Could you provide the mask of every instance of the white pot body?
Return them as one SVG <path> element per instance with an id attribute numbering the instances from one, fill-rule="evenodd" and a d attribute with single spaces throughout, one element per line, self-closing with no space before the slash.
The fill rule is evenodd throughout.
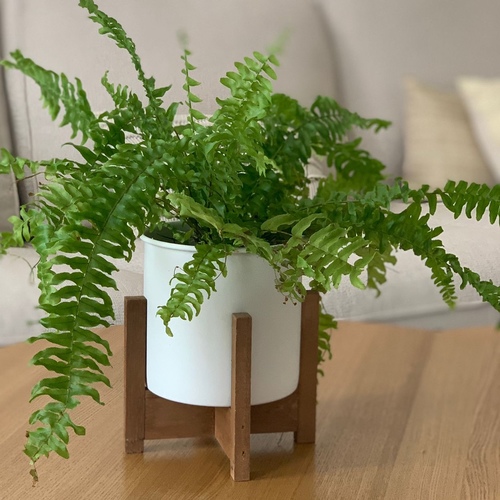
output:
<path id="1" fill-rule="evenodd" d="M 145 244 L 144 294 L 148 302 L 147 325 L 147 385 L 149 390 L 159 396 L 174 401 L 193 405 L 227 407 L 231 405 L 232 313 L 247 312 L 252 316 L 252 354 L 251 401 L 253 405 L 279 400 L 294 392 L 298 384 L 300 348 L 300 306 L 288 302 L 284 304 L 283 296 L 275 289 L 274 272 L 265 260 L 257 256 L 241 252 L 227 258 L 228 277 L 220 276 L 216 282 L 217 291 L 203 303 L 200 315 L 189 321 L 172 319 L 170 325 L 174 335 L 169 337 L 160 318 L 156 314 L 159 306 L 167 303 L 171 288 L 170 281 L 175 271 L 191 259 L 195 249 L 191 246 L 166 243 L 143 237 Z"/>

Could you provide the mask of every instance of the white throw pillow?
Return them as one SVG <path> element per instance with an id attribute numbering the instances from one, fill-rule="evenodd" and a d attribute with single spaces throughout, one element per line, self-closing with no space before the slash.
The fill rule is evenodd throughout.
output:
<path id="1" fill-rule="evenodd" d="M 403 177 L 414 187 L 427 183 L 433 187 L 443 187 L 448 180 L 473 182 L 493 184 L 492 177 L 475 141 L 464 106 L 456 93 L 439 90 L 424 84 L 413 77 L 406 77 L 404 81 L 405 97 L 405 118 L 404 141 L 405 156 L 403 166 Z"/>
<path id="2" fill-rule="evenodd" d="M 469 116 L 477 142 L 496 182 L 500 183 L 500 78 L 490 78 L 462 77 L 457 80 L 457 86 Z"/>

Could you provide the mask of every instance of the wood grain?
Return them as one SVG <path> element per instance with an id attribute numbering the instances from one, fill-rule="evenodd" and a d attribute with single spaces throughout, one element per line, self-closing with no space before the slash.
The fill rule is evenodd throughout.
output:
<path id="1" fill-rule="evenodd" d="M 251 385 L 252 330 L 252 317 L 245 313 L 238 313 L 232 315 L 232 341 L 231 406 L 227 408 L 215 408 L 215 437 L 230 460 L 230 475 L 234 481 L 248 481 L 250 477 L 250 429 Z"/>
<path id="2" fill-rule="evenodd" d="M 298 405 L 297 409 L 298 427 L 295 433 L 295 441 L 298 443 L 314 443 L 316 434 L 317 381 L 318 332 L 319 324 L 320 300 L 319 293 L 309 291 L 305 300 L 302 304 L 301 319 L 300 373 L 299 382 L 297 392 L 297 401 Z"/>
<path id="3" fill-rule="evenodd" d="M 38 467 L 40 482 L 36 488 L 31 487 L 28 459 L 22 453 L 28 416 L 37 406 L 28 404 L 30 388 L 43 372 L 41 367 L 27 367 L 29 359 L 41 345 L 20 344 L 0 349 L 0 372 L 3 378 L 0 393 L 0 499 L 101 499 L 105 500 L 140 499 L 230 499 L 234 498 L 412 500 L 500 499 L 500 333 L 491 328 L 433 332 L 387 326 L 344 323 L 333 336 L 334 359 L 325 366 L 325 375 L 318 388 L 316 445 L 294 443 L 293 433 L 259 434 L 251 436 L 252 482 L 234 483 L 227 473 L 227 458 L 213 438 L 205 438 L 146 441 L 144 454 L 128 455 L 124 452 L 123 373 L 123 328 L 115 327 L 105 332 L 115 354 L 112 360 L 113 368 L 106 371 L 114 386 L 113 390 L 101 387 L 104 408 L 85 400 L 73 413 L 74 422 L 87 426 L 87 437 L 72 437 L 69 461 L 55 457 L 41 460 Z"/>
<path id="4" fill-rule="evenodd" d="M 124 317 L 125 359 L 125 378 L 124 382 L 125 412 L 125 448 L 127 453 L 142 453 L 144 448 L 145 428 L 145 396 L 146 374 L 146 341 L 147 319 L 147 300 L 143 297 L 125 297 Z"/>

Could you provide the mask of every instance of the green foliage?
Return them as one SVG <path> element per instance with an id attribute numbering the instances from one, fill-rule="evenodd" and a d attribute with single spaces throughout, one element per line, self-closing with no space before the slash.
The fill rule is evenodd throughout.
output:
<path id="1" fill-rule="evenodd" d="M 227 271 L 224 259 L 228 254 L 227 248 L 207 245 L 198 245 L 192 260 L 185 264 L 182 270 L 175 273 L 172 279 L 177 282 L 172 291 L 171 295 L 166 304 L 160 308 L 158 314 L 162 319 L 165 325 L 167 334 L 172 336 L 173 334 L 169 326 L 171 318 L 178 317 L 184 320 L 191 320 L 194 316 L 199 314 L 204 298 L 203 292 L 209 297 L 216 288 L 216 279 L 221 275 L 226 277 Z"/>
<path id="2" fill-rule="evenodd" d="M 165 91 L 165 88 L 155 88 L 155 79 L 152 77 L 147 78 L 142 68 L 140 58 L 137 53 L 135 44 L 131 38 L 127 36 L 123 28 L 118 21 L 100 10 L 93 0 L 80 0 L 79 5 L 88 11 L 90 19 L 101 26 L 99 33 L 107 36 L 115 42 L 118 47 L 127 51 L 136 70 L 138 79 L 142 84 L 152 106 L 157 107 L 161 105 L 161 98 Z"/>
<path id="3" fill-rule="evenodd" d="M 37 65 L 30 59 L 23 56 L 21 52 L 17 50 L 11 54 L 13 61 L 4 61 L 3 65 L 8 68 L 20 70 L 27 76 L 37 83 L 41 90 L 41 96 L 43 104 L 48 110 L 52 119 L 55 120 L 58 116 L 61 110 L 61 105 L 64 109 L 64 115 L 60 126 L 70 125 L 73 133 L 72 138 L 76 137 L 78 132 L 82 132 L 84 142 L 88 138 L 87 134 L 95 126 L 95 118 L 91 110 L 86 94 L 83 89 L 81 81 L 77 79 L 75 84 L 71 83 L 64 74 L 59 75 L 51 71 L 46 70 Z"/>
<path id="4" fill-rule="evenodd" d="M 171 318 L 190 319 L 198 313 L 206 297 L 216 290 L 217 277 L 226 273 L 225 257 L 240 248 L 266 259 L 276 273 L 277 288 L 290 299 L 302 301 L 306 292 L 302 277 L 309 278 L 311 288 L 324 293 L 348 278 L 354 287 L 378 290 L 386 280 L 386 267 L 395 263 L 398 250 L 412 250 L 431 270 L 433 280 L 450 307 L 456 303 L 456 279 L 461 287 L 470 285 L 495 308 L 500 311 L 500 287 L 482 279 L 446 251 L 439 237 L 442 229 L 429 224 L 439 201 L 457 217 L 462 213 L 479 220 L 487 214 L 492 225 L 500 219 L 500 187 L 450 182 L 442 189 L 412 189 L 403 181 L 385 182 L 382 164 L 361 148 L 361 140 L 352 138 L 357 129 L 381 130 L 389 125 L 384 120 L 366 119 L 341 107 L 332 98 L 320 97 L 307 109 L 289 96 L 272 92 L 278 63 L 275 55 L 256 52 L 239 63 L 220 80 L 230 96 L 217 100 L 218 110 L 208 119 L 198 108 L 201 100 L 193 90 L 199 86 L 187 47 L 182 54 L 186 102 L 162 105 L 170 87 L 157 87 L 154 78 L 145 76 L 134 42 L 128 37 L 119 23 L 100 10 L 92 0 L 79 0 L 100 31 L 128 53 L 146 95 L 145 103 L 125 85 L 115 85 L 104 75 L 101 82 L 113 102 L 110 109 L 96 116 L 79 81 L 42 68 L 17 50 L 3 66 L 21 71 L 40 87 L 43 102 L 54 121 L 62 113 L 61 124 L 70 127 L 74 138 L 80 134 L 81 142 L 72 144 L 81 156 L 79 161 L 57 158 L 41 162 L 15 157 L 6 150 L 0 150 L 0 173 L 13 172 L 20 181 L 27 170 L 46 179 L 32 203 L 11 219 L 13 231 L 0 235 L 0 253 L 29 241 L 39 254 L 40 308 L 46 313 L 42 322 L 47 331 L 31 342 L 43 339 L 50 343 L 31 360 L 51 373 L 33 388 L 32 399 L 49 396 L 49 403 L 33 413 L 25 451 L 33 463 L 53 451 L 66 458 L 70 431 L 80 436 L 85 430 L 71 420 L 69 413 L 85 395 L 102 404 L 96 384 L 110 384 L 101 367 L 109 365 L 110 347 L 93 329 L 108 325 L 113 313 L 109 290 L 115 288 L 113 259 L 131 259 L 137 237 L 146 233 L 197 246 L 194 258 L 172 277 L 174 285 L 168 302 L 158 310 L 168 331 Z M 324 158 L 332 174 L 320 182 L 316 195 L 310 199 L 306 170 L 312 156 Z M 331 358 L 330 332 L 337 324 L 324 310 L 320 317 L 318 362 Z M 188 125 L 176 125 L 173 118 L 183 105 L 188 111 Z M 398 200 L 406 203 L 403 211 L 392 211 L 391 203 Z M 127 132 L 139 136 L 138 144 L 126 143 Z M 164 220 L 179 219 L 179 228 L 168 227 Z"/>
<path id="5" fill-rule="evenodd" d="M 480 185 L 476 183 L 468 184 L 463 181 L 456 183 L 451 181 L 446 184 L 443 190 L 439 190 L 439 194 L 446 207 L 458 218 L 464 210 L 467 218 L 472 218 L 475 211 L 475 216 L 476 220 L 480 220 L 488 209 L 490 223 L 493 224 L 498 220 L 500 225 L 500 184 L 495 185 L 491 190 L 485 185 Z"/>
<path id="6" fill-rule="evenodd" d="M 322 306 L 319 316 L 318 349 L 318 371 L 319 375 L 324 375 L 321 365 L 326 361 L 332 359 L 331 340 L 332 331 L 337 329 L 337 323 L 331 314 L 327 313 Z"/>

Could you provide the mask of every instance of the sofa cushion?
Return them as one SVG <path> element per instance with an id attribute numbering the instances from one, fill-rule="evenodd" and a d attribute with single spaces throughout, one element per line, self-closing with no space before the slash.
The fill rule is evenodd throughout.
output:
<path id="1" fill-rule="evenodd" d="M 470 119 L 477 142 L 491 170 L 493 176 L 496 182 L 500 184 L 500 78 L 492 79 L 468 77 L 463 77 L 458 80 L 458 88 L 462 97 Z"/>
<path id="2" fill-rule="evenodd" d="M 433 187 L 443 187 L 448 180 L 494 184 L 492 175 L 481 154 L 473 134 L 464 105 L 456 92 L 443 91 L 424 84 L 412 77 L 407 77 L 404 82 L 405 88 L 405 113 L 403 177 L 414 187 L 429 183 Z"/>

